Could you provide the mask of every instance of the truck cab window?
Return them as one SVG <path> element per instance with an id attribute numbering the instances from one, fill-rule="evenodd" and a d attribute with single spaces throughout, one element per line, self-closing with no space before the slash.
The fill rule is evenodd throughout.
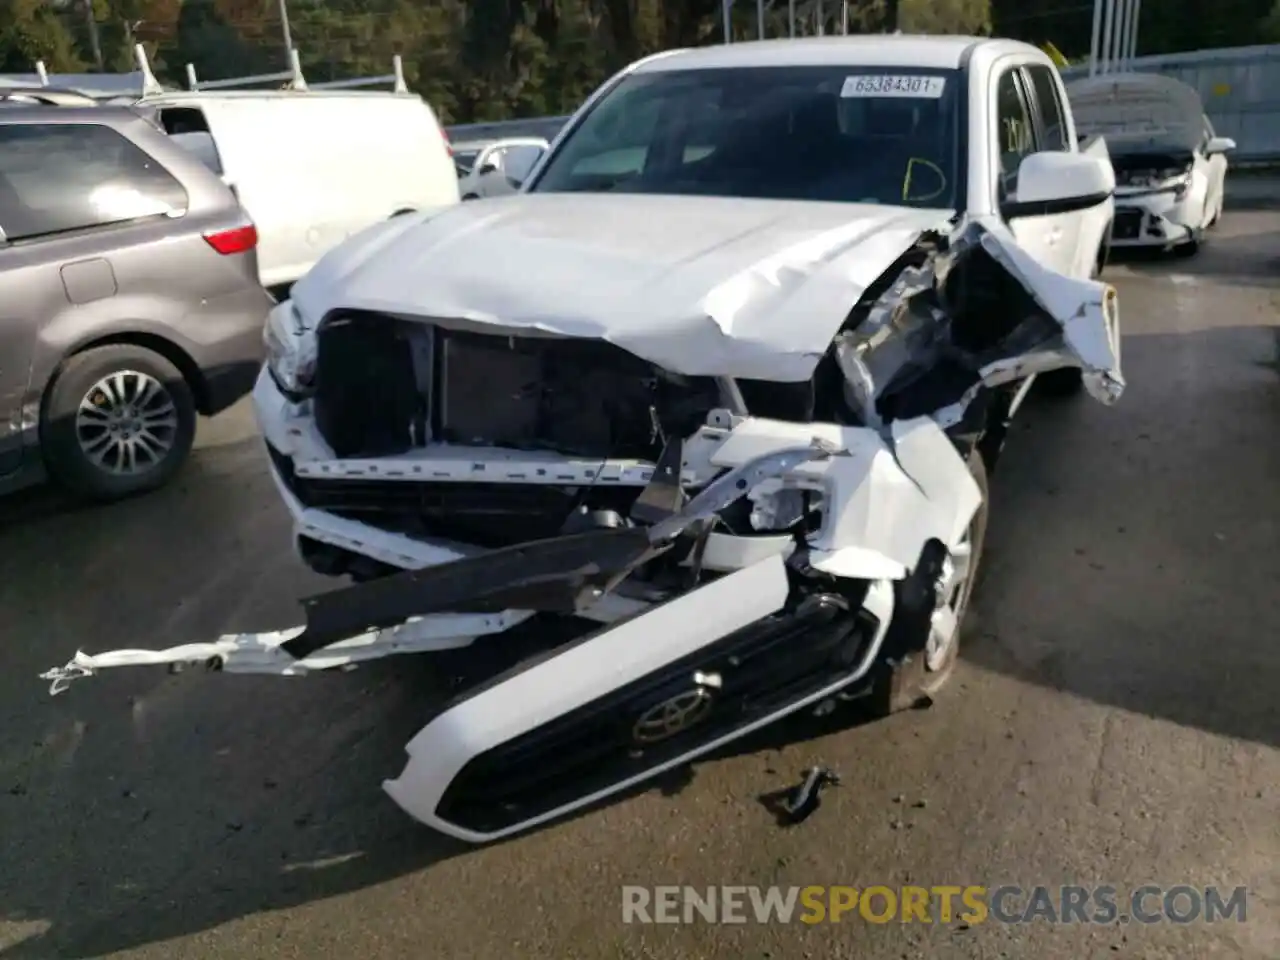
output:
<path id="1" fill-rule="evenodd" d="M 1017 81 L 1016 71 L 1011 69 L 1003 73 L 997 81 L 997 112 L 996 117 L 999 157 L 998 186 L 998 200 L 1004 202 L 1016 194 L 1018 171 L 1021 161 L 1035 150 L 1030 111 L 1025 97 Z"/>
<path id="2" fill-rule="evenodd" d="M 1070 150 L 1070 144 L 1064 121 L 1064 112 L 1058 86 L 1052 68 L 1042 65 L 1033 65 L 1026 68 L 1026 72 L 1036 99 L 1041 120 L 1043 141 L 1040 145 L 1041 150 L 1066 152 Z"/>

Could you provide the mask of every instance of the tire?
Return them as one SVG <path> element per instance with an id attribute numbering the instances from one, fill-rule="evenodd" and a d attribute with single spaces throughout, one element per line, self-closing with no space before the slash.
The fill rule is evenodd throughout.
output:
<path id="1" fill-rule="evenodd" d="M 1177 258 L 1183 259 L 1192 257 L 1196 255 L 1199 249 L 1199 242 L 1196 238 L 1179 244 L 1173 247 L 1172 252 L 1173 256 Z"/>
<path id="2" fill-rule="evenodd" d="M 919 635 L 921 630 L 928 631 L 929 620 L 926 616 L 908 628 L 915 634 L 910 643 L 911 653 L 895 663 L 886 663 L 874 687 L 870 698 L 874 712 L 883 716 L 907 710 L 929 702 L 946 684 L 952 676 L 958 657 L 965 616 L 980 573 L 989 510 L 988 479 L 985 461 L 975 448 L 968 458 L 969 470 L 981 493 L 981 502 L 968 530 L 971 549 L 969 572 L 958 602 L 955 606 L 957 626 L 953 639 L 940 660 L 931 665 L 926 654 L 926 638 Z M 890 626 L 892 632 L 897 624 Z M 931 597 L 937 594 L 931 590 Z"/>
<path id="3" fill-rule="evenodd" d="M 467 194 L 461 197 L 461 201 L 468 201 L 477 200 L 481 198 L 476 194 Z"/>
<path id="4" fill-rule="evenodd" d="M 41 448 L 46 467 L 53 481 L 80 498 L 96 501 L 112 501 L 158 488 L 168 482 L 187 458 L 194 440 L 196 413 L 192 390 L 178 369 L 163 356 L 134 344 L 115 344 L 96 348 L 71 356 L 61 368 L 46 395 L 41 414 Z M 125 416 L 145 389 L 145 400 L 136 418 Z M 122 418 L 113 429 L 130 433 L 107 439 L 113 414 Z M 133 469 L 129 469 L 128 450 L 133 450 Z"/>

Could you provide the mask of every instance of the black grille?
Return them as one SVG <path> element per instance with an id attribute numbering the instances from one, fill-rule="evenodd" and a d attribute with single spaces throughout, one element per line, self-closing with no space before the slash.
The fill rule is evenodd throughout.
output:
<path id="1" fill-rule="evenodd" d="M 368 314 L 349 314 L 325 320 L 318 337 L 315 415 L 319 430 L 338 457 L 390 456 L 434 440 L 456 444 L 553 451 L 572 456 L 657 459 L 668 437 L 690 435 L 721 402 L 716 380 L 674 376 L 614 345 L 590 339 L 502 336 L 455 331 Z"/>
<path id="2" fill-rule="evenodd" d="M 546 813 L 651 770 L 712 741 L 717 740 L 849 676 L 878 624 L 867 612 L 850 613 L 844 601 L 834 597 L 812 597 L 797 610 L 765 618 L 701 650 L 547 724 L 472 759 L 449 786 L 435 811 L 442 819 L 477 832 L 493 832 Z M 711 709 L 698 723 L 658 743 L 641 746 L 632 738 L 636 722 L 656 705 L 693 690 L 693 674 L 698 671 L 720 674 L 724 685 L 713 696 Z M 488 687 L 509 678 L 509 674 L 495 679 Z"/>
<path id="3" fill-rule="evenodd" d="M 1112 234 L 1113 238 L 1125 240 L 1138 238 L 1140 234 L 1143 220 L 1143 211 L 1133 208 L 1117 208 L 1113 225 Z"/>

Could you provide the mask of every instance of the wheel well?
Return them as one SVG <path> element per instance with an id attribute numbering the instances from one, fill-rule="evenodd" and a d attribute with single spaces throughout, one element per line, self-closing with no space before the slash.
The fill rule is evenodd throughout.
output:
<path id="1" fill-rule="evenodd" d="M 160 336 L 139 332 L 107 335 L 79 345 L 64 358 L 63 362 L 72 357 L 96 348 L 111 345 L 126 344 L 138 346 L 163 356 L 177 368 L 190 388 L 198 411 L 204 414 L 209 408 L 210 402 L 207 384 L 199 367 L 184 350 L 172 342 Z M 57 375 L 56 371 L 46 388 L 46 395 Z"/>

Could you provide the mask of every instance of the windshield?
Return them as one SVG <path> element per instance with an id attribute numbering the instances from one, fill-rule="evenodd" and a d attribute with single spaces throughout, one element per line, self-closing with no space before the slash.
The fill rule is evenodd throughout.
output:
<path id="1" fill-rule="evenodd" d="M 961 84 L 958 71 L 909 68 L 865 68 L 824 66 L 680 71 L 629 75 L 601 99 L 557 148 L 530 189 L 535 192 L 620 192 L 878 203 L 953 208 L 956 193 L 957 107 Z"/>

